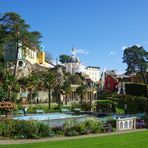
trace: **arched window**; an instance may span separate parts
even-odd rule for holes
[[[133,122],[131,121],[129,121],[129,128],[132,128],[133,124]]]
[[[125,121],[124,126],[125,129],[129,128],[128,127],[128,123],[129,122]]]
[[[120,129],[123,129],[123,122],[120,122]]]
[[[19,61],[18,64],[19,67],[23,67],[24,65],[23,61]]]

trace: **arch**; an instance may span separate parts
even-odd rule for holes
[[[129,128],[128,127],[128,123],[129,122],[125,121],[124,126],[125,129]]]
[[[133,127],[133,123],[130,119],[129,124],[129,128],[132,128]]]
[[[120,122],[120,129],[123,129],[123,122]]]
[[[24,62],[23,61],[19,61],[18,64],[19,67],[23,67],[24,66]]]

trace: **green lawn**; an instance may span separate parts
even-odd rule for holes
[[[41,143],[24,144],[12,145],[0,145],[0,148],[37,148],[148,148],[148,131],[146,131],[142,132],[130,133],[127,134],[110,136],[100,137],[91,138],[81,139],[72,140],[62,141],[47,142]]]

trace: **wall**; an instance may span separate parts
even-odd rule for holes
[[[86,68],[86,73],[93,82],[99,82],[100,78],[100,70],[96,68]]]
[[[117,127],[116,126],[117,130],[131,130],[136,128],[136,117],[129,117],[131,118],[127,118],[117,119],[116,123]]]

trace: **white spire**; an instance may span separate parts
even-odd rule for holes
[[[73,44],[72,52],[72,56],[76,57],[76,47],[75,49]]]

